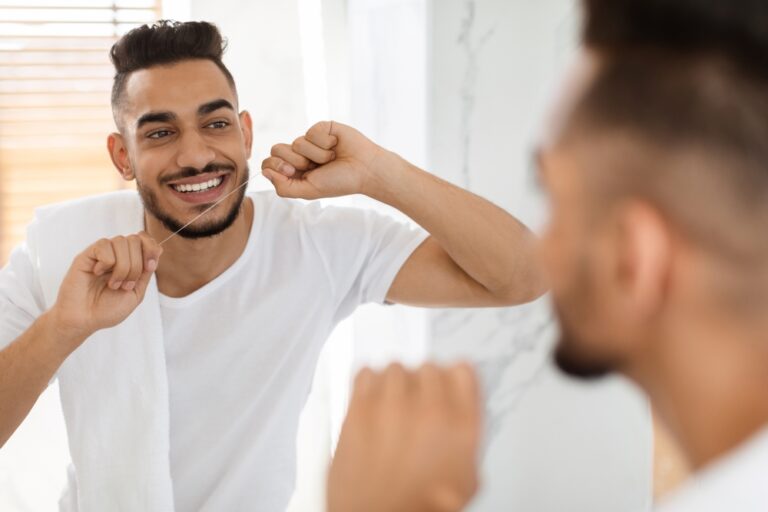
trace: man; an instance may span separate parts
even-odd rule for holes
[[[533,263],[533,235],[499,207],[423,172],[341,123],[320,122],[291,145],[277,145],[263,167],[280,195],[310,199],[362,193],[398,208],[427,230],[416,230],[370,212],[308,205],[264,193],[245,194],[252,139],[250,113],[239,110],[234,79],[221,61],[224,44],[218,30],[210,23],[160,23],[130,31],[112,47],[111,57],[116,69],[111,105],[119,132],[109,135],[107,148],[121,177],[137,182],[138,192],[111,194],[42,209],[30,229],[28,241],[14,252],[0,279],[0,444],[10,437],[49,382],[58,377],[74,466],[66,507],[83,511],[285,510],[294,484],[295,432],[321,346],[335,325],[365,301],[423,306],[501,306],[531,301],[543,292],[542,281]]]
[[[768,17],[764,2],[672,2],[661,0],[587,1],[586,50],[550,136],[539,153],[540,178],[552,201],[551,220],[540,249],[563,333],[554,358],[566,374],[589,379],[619,371],[647,391],[658,412],[679,441],[697,475],[660,508],[665,512],[764,511],[768,509],[768,256],[768,72],[762,64],[768,44],[764,31],[751,30]],[[460,511],[476,489],[476,450],[479,428],[478,395],[471,370],[464,366],[443,370],[428,366],[412,373],[395,366],[378,375],[365,370],[358,379],[329,480],[328,502],[330,511]]]

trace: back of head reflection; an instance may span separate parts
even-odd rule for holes
[[[721,319],[734,327],[761,324],[767,297],[768,241],[760,235],[768,218],[766,199],[768,179],[764,166],[768,158],[768,105],[763,83],[726,58],[712,54],[689,56],[645,48],[619,53],[595,52],[584,57],[592,79],[570,112],[555,144],[541,152],[542,174],[553,201],[552,226],[544,244],[554,279],[554,293],[565,335],[557,352],[557,360],[568,373],[587,376],[619,370],[635,376],[637,352],[647,354],[653,346],[664,351],[674,343],[665,340],[676,324],[693,329]],[[654,374],[661,368],[649,367]]]

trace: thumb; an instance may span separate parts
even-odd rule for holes
[[[140,301],[142,300],[152,276],[157,268],[161,256],[163,251],[162,247],[144,231],[138,233],[142,243],[142,249],[144,262],[142,274],[137,281],[135,289]]]
[[[150,281],[154,272],[149,270],[145,268],[145,269],[137,281],[134,290],[138,297],[140,302],[143,298],[148,287]]]
[[[157,267],[157,260],[159,259],[159,255],[157,255],[154,263],[144,267],[143,271],[137,282],[134,290],[138,297],[140,302],[143,300],[145,294],[151,279],[154,274]]]

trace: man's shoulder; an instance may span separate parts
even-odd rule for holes
[[[134,233],[144,228],[143,207],[137,192],[126,190],[91,196],[48,205],[37,209],[32,222],[27,229],[27,242],[29,246],[43,254],[56,253],[66,247],[80,250],[98,239]],[[64,251],[67,258],[72,255]]]
[[[76,215],[80,215],[95,216],[107,212],[113,213],[126,209],[135,210],[138,205],[140,208],[140,198],[137,192],[132,190],[122,190],[78,198],[50,204],[39,207],[35,210],[35,216],[36,220],[42,220],[54,217]]]
[[[272,190],[251,192],[247,195],[254,201],[256,216],[267,222],[300,224],[309,228],[317,229],[325,226],[336,229],[347,224],[355,225],[376,223],[383,224],[397,224],[399,220],[389,214],[385,214],[372,208],[361,205],[344,202],[325,202],[318,200],[307,200],[283,198],[279,196]]]

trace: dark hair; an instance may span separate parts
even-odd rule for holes
[[[608,205],[613,197],[636,196],[650,200],[686,235],[718,252],[724,252],[743,260],[768,262],[768,239],[764,235],[768,214],[768,90],[765,83],[730,60],[710,54],[685,55],[660,49],[636,48],[601,53],[595,76],[573,110],[564,134],[563,144],[589,142],[592,159],[590,174],[606,196],[601,198]]]
[[[663,49],[687,54],[696,53],[718,53],[752,72],[768,76],[768,3],[764,0],[584,0],[585,22],[583,32],[583,42],[589,47],[600,49],[655,46]]]
[[[605,138],[604,153],[626,152],[612,157],[613,168],[598,177],[614,195],[636,194],[649,198],[689,235],[720,249],[742,249],[739,253],[766,256],[768,241],[762,234],[768,218],[768,30],[768,3],[764,0],[583,0],[585,9],[584,44],[595,51],[599,61],[598,72],[574,111],[565,138],[579,139],[581,130]]]
[[[111,100],[114,114],[116,113],[128,76],[135,71],[159,65],[165,65],[191,59],[206,59],[214,62],[223,73],[234,90],[235,86],[233,77],[222,61],[223,54],[226,48],[226,42],[215,25],[204,21],[182,22],[162,20],[152,25],[144,25],[128,32],[113,45],[110,51],[110,57],[116,71],[113,84]]]

